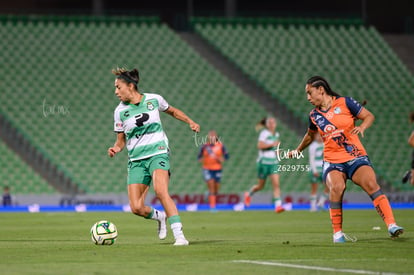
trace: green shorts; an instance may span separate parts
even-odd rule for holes
[[[155,169],[160,169],[169,171],[170,167],[169,158],[167,154],[159,154],[161,155],[156,155],[149,158],[139,160],[135,161],[128,161],[128,177],[127,184],[134,184],[139,183],[141,184],[150,185],[152,181],[152,175]]]
[[[279,165],[277,164],[264,164],[260,162],[257,162],[257,166],[258,178],[261,179],[266,179],[269,175],[274,174],[278,174],[278,169]]]

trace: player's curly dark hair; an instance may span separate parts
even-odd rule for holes
[[[130,71],[125,68],[117,68],[112,70],[112,73],[117,76],[118,79],[121,79],[127,83],[131,83],[134,84],[135,88],[137,89],[140,78],[139,77],[139,72],[135,67],[134,69]]]

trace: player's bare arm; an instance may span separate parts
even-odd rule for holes
[[[125,147],[126,141],[125,135],[122,131],[122,133],[117,133],[117,138],[115,142],[113,147],[108,148],[108,153],[109,157],[113,157],[118,153]]]
[[[413,131],[410,136],[408,140],[408,144],[412,147],[414,147],[414,131]]]
[[[173,117],[186,123],[189,124],[190,128],[195,132],[199,132],[200,130],[200,126],[192,120],[182,111],[170,105],[168,109],[165,112]]]
[[[257,147],[259,150],[263,150],[270,149],[278,145],[279,143],[280,145],[280,141],[276,141],[270,144],[268,144],[262,141],[259,141],[257,145]]]
[[[305,149],[311,144],[315,137],[316,131],[311,131],[313,130],[308,129],[301,142],[295,150],[289,152],[288,155],[289,158],[293,157],[297,152],[301,152]]]
[[[364,131],[372,125],[375,119],[375,116],[369,111],[365,108],[364,107],[358,115],[357,118],[362,120],[362,123],[358,126],[354,127],[351,131],[352,134],[361,134],[362,137],[364,137]]]

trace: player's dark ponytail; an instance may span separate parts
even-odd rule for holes
[[[255,126],[255,130],[258,132],[262,130],[262,129],[266,127],[266,125],[267,117],[262,118],[259,122],[257,122]]]
[[[305,83],[310,85],[313,87],[318,88],[322,86],[328,95],[333,96],[339,97],[340,95],[332,90],[327,80],[320,76],[314,76],[312,77]]]

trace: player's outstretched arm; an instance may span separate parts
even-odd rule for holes
[[[199,132],[200,130],[200,126],[192,120],[182,111],[170,105],[168,109],[165,112],[170,115],[177,119],[189,124],[190,128],[195,132]]]
[[[314,138],[316,131],[315,131],[308,129],[307,133],[304,136],[301,142],[297,147],[295,150],[289,152],[288,156],[291,158],[299,152],[301,152],[305,149],[311,144],[314,139]]]
[[[108,148],[108,153],[109,157],[113,157],[118,153],[124,148],[126,143],[125,135],[122,131],[122,133],[118,133],[117,136],[116,142],[115,142],[113,147]]]

